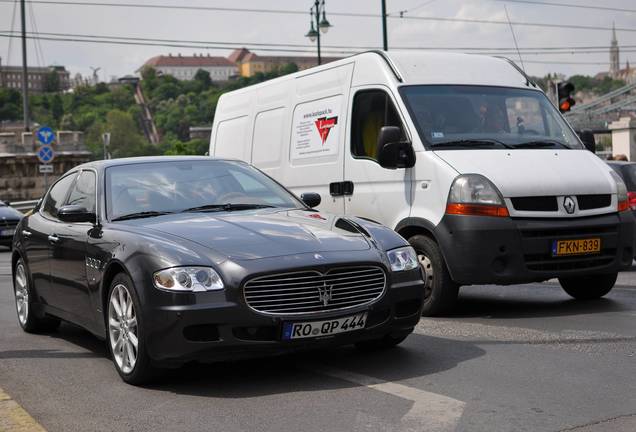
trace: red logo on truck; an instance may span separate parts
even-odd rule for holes
[[[328,118],[326,117],[322,117],[315,120],[315,124],[317,128],[320,135],[323,146],[326,141],[330,131],[337,123],[338,116]]]

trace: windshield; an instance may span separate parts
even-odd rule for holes
[[[301,203],[287,191],[268,177],[257,170],[242,163],[226,161],[173,161],[133,164],[110,167],[106,169],[106,195],[108,216],[112,220],[133,215],[143,217],[185,211],[226,211],[268,207],[293,208],[303,208]]]
[[[439,148],[583,148],[579,140],[542,92],[534,90],[498,87],[450,85],[401,86],[400,92],[413,118],[421,138],[427,147]]]

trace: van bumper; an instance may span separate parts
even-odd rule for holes
[[[635,247],[635,218],[632,211],[590,217],[569,219],[504,218],[479,216],[445,215],[435,231],[453,280],[462,285],[479,284],[499,284],[503,285],[542,281],[553,278],[597,274],[609,274],[629,268],[632,264]],[[584,239],[599,238],[601,242],[601,252],[596,254],[561,257],[553,257],[552,245],[555,240]]]

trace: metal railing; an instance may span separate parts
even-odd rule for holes
[[[33,209],[38,202],[40,200],[30,200],[28,201],[20,201],[10,202],[9,205],[17,210],[18,210],[24,213],[28,211]]]

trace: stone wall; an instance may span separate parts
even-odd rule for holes
[[[35,152],[39,146],[34,136],[33,132],[11,131],[0,131],[0,154],[5,153],[15,154]],[[79,152],[86,151],[83,138],[83,133],[79,131],[57,131],[54,149],[58,152]]]
[[[44,174],[40,174],[38,170],[40,163],[34,153],[26,154],[0,154],[0,200],[7,201],[17,201],[38,199],[45,193],[45,178]],[[54,172],[47,175],[47,183],[50,185],[65,172],[78,165],[90,161],[90,153],[86,152],[66,152],[57,155],[52,163]]]

